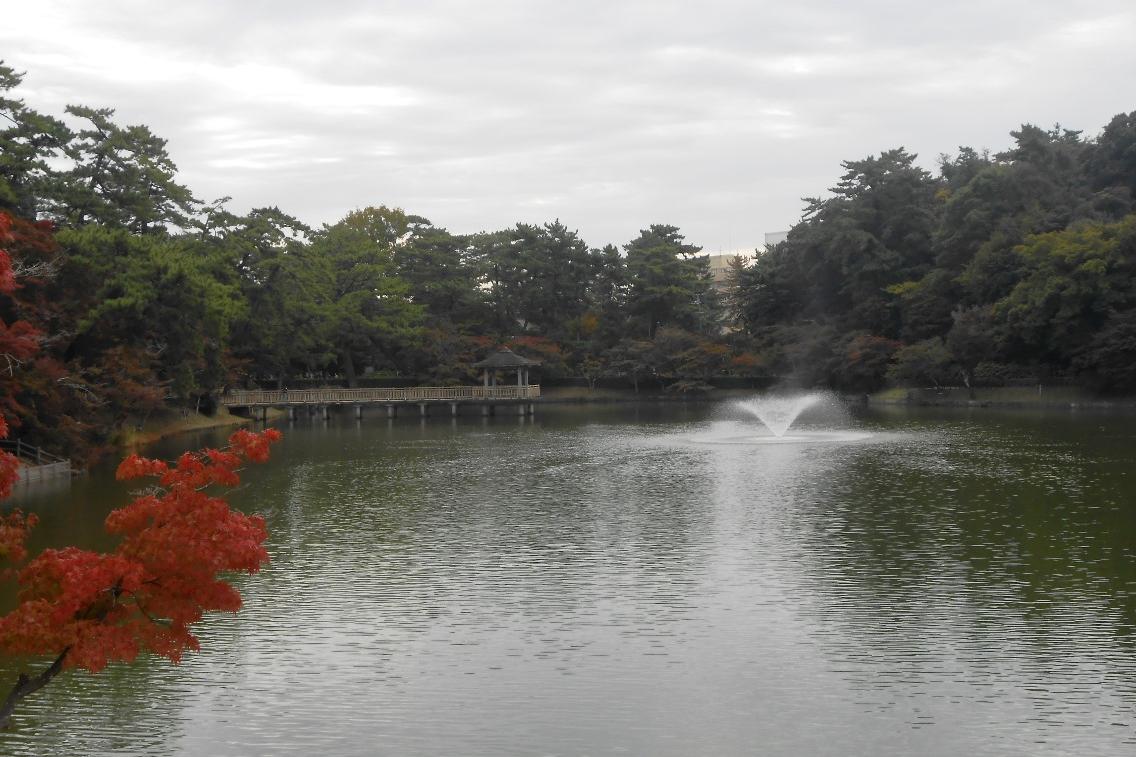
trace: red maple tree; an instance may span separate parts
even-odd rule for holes
[[[41,333],[30,324],[22,320],[16,320],[9,324],[0,318],[0,371],[11,375],[14,371],[14,366],[22,363],[38,352]],[[6,214],[0,211],[0,294],[11,294],[17,287],[10,258],[3,246],[11,240],[12,219]],[[14,458],[9,455],[0,457],[0,469],[14,468],[15,464]],[[11,397],[5,393],[0,396],[0,406],[11,411]],[[7,422],[0,417],[0,438],[6,437],[8,432]],[[7,496],[9,489],[4,487],[3,479],[0,475],[0,497]]]
[[[20,588],[16,608],[0,618],[0,651],[13,655],[54,655],[54,662],[35,676],[21,674],[0,708],[0,727],[7,727],[16,704],[47,684],[64,669],[79,668],[97,672],[113,661],[131,661],[141,652],[153,652],[177,663],[185,651],[200,648],[191,628],[209,611],[236,611],[241,605],[240,594],[223,576],[233,571],[256,572],[267,560],[265,523],[261,517],[232,510],[222,498],[210,492],[214,486],[232,487],[239,483],[238,470],[246,461],[261,462],[268,458],[270,444],[280,439],[280,432],[270,429],[257,433],[241,429],[230,436],[228,448],[184,453],[174,464],[130,454],[115,474],[120,481],[149,477],[157,482],[127,505],[108,514],[106,528],[121,539],[113,553],[100,553],[72,547],[45,550],[16,572],[9,566],[3,577],[15,576]],[[26,559],[25,539],[36,518],[16,512],[0,517],[0,560],[16,565]],[[16,458],[0,452],[0,498],[7,496],[18,474]],[[9,258],[0,250],[0,290],[14,286]],[[7,217],[0,213],[0,236],[7,231]],[[0,437],[7,436],[7,426],[0,416]],[[0,321],[0,345],[4,344],[6,326]]]

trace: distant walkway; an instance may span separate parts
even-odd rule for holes
[[[448,405],[452,415],[457,415],[460,405],[474,405],[480,407],[485,415],[492,415],[497,405],[515,406],[519,414],[533,414],[533,402],[540,399],[540,385],[500,385],[492,386],[413,387],[405,388],[330,388],[290,390],[233,390],[219,397],[221,405],[234,410],[261,411],[262,416],[270,407],[288,409],[292,418],[298,408],[306,408],[312,412],[321,411],[326,416],[328,407],[341,406],[355,406],[356,416],[361,417],[363,407],[369,405],[386,406],[388,418],[396,415],[398,406],[416,405],[424,417],[431,406]]]

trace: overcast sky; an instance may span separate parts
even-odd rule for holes
[[[756,247],[766,232],[786,229],[799,219],[803,196],[822,194],[841,174],[840,162],[904,145],[932,170],[938,155],[963,145],[1005,150],[1019,124],[1060,125],[1096,135],[1114,114],[1136,109],[1136,4],[1133,0],[895,1],[671,2],[636,0],[325,2],[134,2],[39,0],[6,4],[0,29],[0,58],[28,75],[19,91],[30,106],[58,117],[67,103],[116,108],[119,124],[145,124],[164,138],[185,182],[203,201],[229,195],[234,212],[273,204],[311,224],[335,221],[354,208],[381,204],[403,207],[457,233],[560,219],[593,246],[625,243],[650,223],[671,223],[710,252]]]

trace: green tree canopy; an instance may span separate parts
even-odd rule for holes
[[[71,138],[70,132],[61,121],[29,109],[21,99],[14,98],[9,95],[22,81],[24,75],[0,62],[0,209],[11,211],[13,215],[34,218],[45,198],[55,194],[54,172],[49,162],[58,158]]]
[[[396,275],[393,248],[388,238],[371,236],[372,230],[349,219],[323,229],[313,235],[310,254],[313,265],[313,288],[319,311],[318,342],[331,346],[337,355],[338,365],[351,385],[355,384],[360,366],[399,368],[400,356],[412,343],[422,322],[423,307],[410,301],[410,286]]]
[[[653,224],[625,246],[629,313],[636,322],[636,332],[652,337],[660,326],[672,326],[702,333],[717,331],[718,325],[718,305],[711,284],[708,260],[701,254],[701,248],[687,243],[677,227],[669,225]]]
[[[62,177],[62,194],[51,210],[55,216],[68,225],[81,225],[92,222],[126,229],[135,233],[149,233],[174,229],[189,229],[200,205],[187,188],[175,181],[176,168],[166,149],[166,140],[159,138],[143,125],[120,127],[112,121],[113,109],[68,106],[67,113],[88,125],[76,132],[64,151],[74,164]]]

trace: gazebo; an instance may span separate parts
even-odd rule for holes
[[[517,386],[527,386],[529,382],[529,368],[541,365],[540,361],[532,360],[516,354],[506,347],[503,346],[483,360],[473,364],[473,368],[482,369],[484,386],[488,387],[497,385],[497,375],[498,371],[508,372],[516,370]]]

